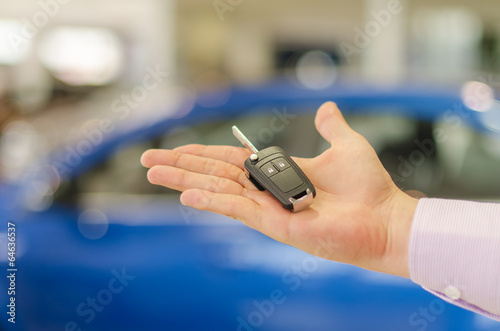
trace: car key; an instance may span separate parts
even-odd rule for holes
[[[234,125],[232,129],[235,136],[252,154],[245,160],[244,165],[247,177],[259,190],[266,190],[282,203],[283,208],[296,212],[303,210],[311,205],[316,194],[315,188],[305,174],[286,152],[279,147],[274,146],[258,151],[243,133]]]

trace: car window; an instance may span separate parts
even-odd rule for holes
[[[500,139],[479,133],[464,124],[458,127],[442,121],[428,122],[391,115],[371,114],[345,116],[352,128],[367,138],[375,149],[385,167],[398,185],[404,190],[419,190],[431,196],[476,199],[496,200],[500,198]],[[231,126],[235,124],[246,134],[258,149],[273,145],[281,146],[291,155],[305,157],[313,157],[330,147],[314,129],[314,114],[300,115],[288,119],[286,125],[268,114],[261,114],[219,121],[208,122],[194,126],[178,127],[156,139],[127,146],[111,155],[103,163],[76,179],[74,186],[77,202],[90,204],[108,199],[115,201],[125,201],[125,196],[133,196],[137,199],[143,198],[178,199],[179,193],[166,188],[150,184],[146,178],[147,170],[140,165],[140,155],[149,148],[164,148],[171,149],[181,145],[194,143],[200,144],[240,146],[238,141],[232,136]]]

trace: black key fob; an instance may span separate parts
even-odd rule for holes
[[[283,208],[297,213],[311,205],[316,194],[315,189],[311,182],[300,168],[284,150],[279,147],[274,146],[258,151],[253,145],[241,132],[236,126],[233,126],[233,132],[240,142],[252,152],[251,156],[245,160],[244,165],[248,177],[255,186],[260,190],[267,190],[278,200],[282,203]]]

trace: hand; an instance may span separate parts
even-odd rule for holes
[[[335,104],[330,102],[321,106],[317,113],[315,121],[317,130],[332,145],[327,151],[313,159],[293,158],[304,171],[316,188],[317,195],[312,205],[304,211],[293,213],[282,208],[281,204],[269,193],[258,191],[246,177],[243,168],[243,162],[250,154],[244,147],[189,145],[170,150],[149,150],[142,155],[142,164],[149,169],[148,178],[151,183],[182,191],[181,201],[184,205],[229,216],[277,240],[321,257],[377,271],[408,277],[408,244],[411,225],[417,201],[399,190],[381,164],[375,152],[368,142],[348,126]]]

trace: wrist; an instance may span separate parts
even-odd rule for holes
[[[410,234],[414,216],[419,199],[412,197],[398,189],[391,198],[389,202],[388,212],[386,221],[387,227],[387,237],[386,250],[384,256],[384,262],[387,273],[409,278],[410,277],[408,259]]]

